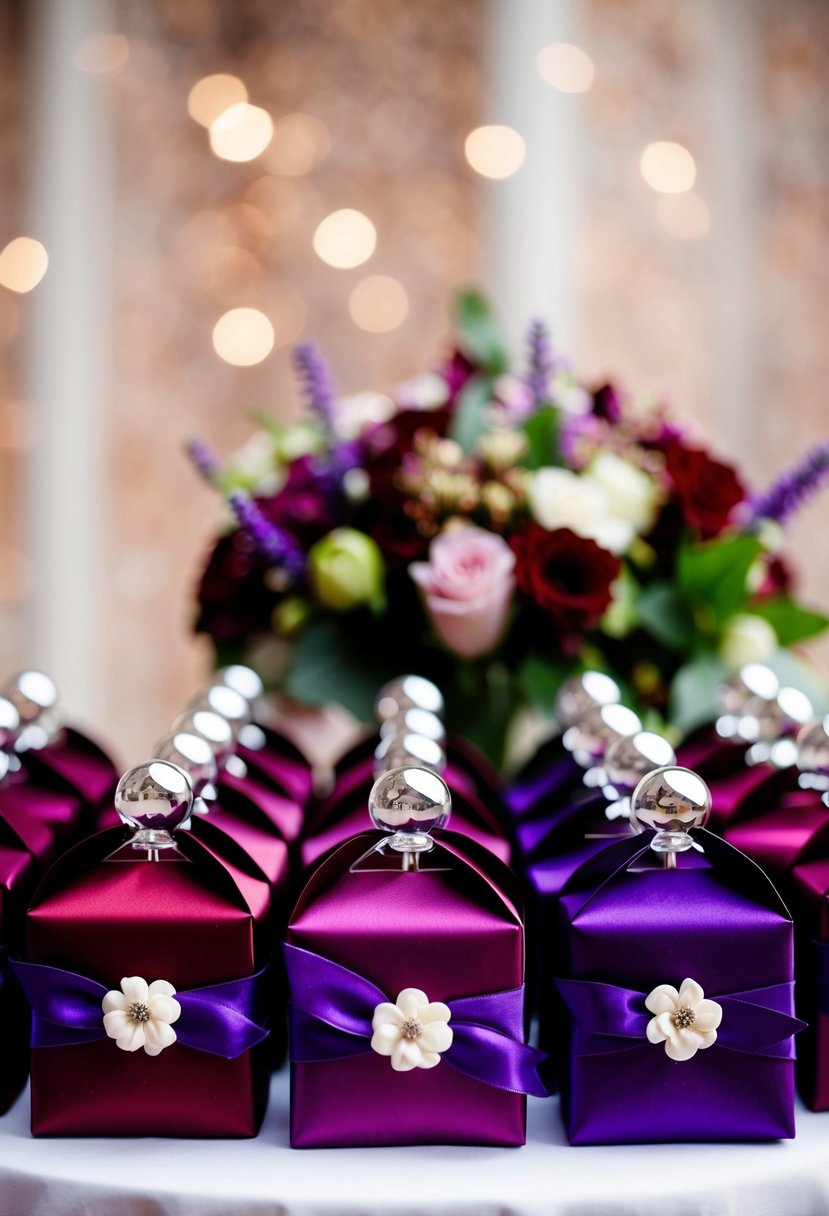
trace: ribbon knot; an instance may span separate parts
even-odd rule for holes
[[[291,996],[290,1029],[291,1035],[290,1056],[294,1063],[313,1063],[343,1059],[371,1052],[372,1016],[377,1006],[392,999],[365,977],[310,951],[285,943],[284,949]],[[536,1071],[546,1054],[523,1043],[523,1020],[524,987],[447,1001],[451,1013],[452,1045],[440,1058],[469,1077],[500,1089],[543,1097],[548,1094]]]
[[[265,1039],[270,1033],[260,1012],[265,1006],[267,968],[239,980],[175,992],[182,1011],[175,1028],[177,1042],[191,1048],[227,1059],[236,1058]],[[107,1038],[103,1023],[102,1001],[108,989],[97,981],[61,968],[12,960],[12,965],[29,1000],[32,1010],[32,1047],[76,1046]]]

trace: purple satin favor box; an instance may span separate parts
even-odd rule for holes
[[[784,1139],[794,1135],[794,1035],[804,1026],[794,1015],[793,925],[784,906],[764,873],[734,848],[703,829],[694,832],[693,845],[686,828],[701,824],[687,770],[666,768],[644,778],[634,796],[634,821],[656,832],[612,846],[576,873],[561,899],[561,968],[558,989],[569,1014],[570,1040],[562,1088],[567,1133],[572,1144],[749,1141]]]
[[[402,830],[390,838],[374,831],[355,836],[320,864],[302,893],[290,921],[285,952],[291,1003],[291,1143],[296,1148],[430,1144],[522,1145],[526,1139],[526,1093],[544,1094],[536,1069],[541,1054],[526,1045],[524,1034],[524,930],[509,871],[492,854],[460,834],[445,831],[431,841],[421,834],[418,855],[397,851]],[[397,769],[380,779],[375,787],[404,775],[414,788],[447,791],[441,779],[426,769]],[[390,811],[387,832],[399,824]]]

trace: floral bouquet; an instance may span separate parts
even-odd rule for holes
[[[228,502],[227,519],[200,580],[196,629],[211,636],[219,663],[241,659],[257,668],[268,683],[308,706],[337,702],[369,722],[378,686],[407,669],[433,678],[446,696],[448,719],[502,766],[512,723],[526,707],[550,714],[560,681],[587,665],[609,671],[648,724],[677,738],[716,715],[715,690],[730,671],[751,660],[780,664],[801,685],[808,680],[787,648],[821,632],[829,618],[798,603],[782,550],[783,526],[797,505],[828,476],[829,441],[763,494],[749,495],[735,469],[693,442],[662,403],[643,403],[608,384],[587,390],[554,352],[543,323],[532,324],[523,368],[511,369],[493,316],[481,295],[468,291],[459,300],[456,350],[440,368],[382,393],[336,398],[325,362],[312,344],[298,346],[294,359],[306,410],[295,425],[260,414],[261,431],[225,466],[199,441],[189,445],[193,462]]]

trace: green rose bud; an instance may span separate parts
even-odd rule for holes
[[[367,604],[376,612],[382,611],[384,604],[384,562],[379,548],[369,536],[354,529],[341,527],[327,534],[312,547],[308,555],[308,565],[312,587],[317,600],[325,606],[336,611],[348,611]]]

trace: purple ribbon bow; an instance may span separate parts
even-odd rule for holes
[[[270,1031],[258,1022],[266,997],[264,990],[266,972],[264,968],[258,972],[242,979],[175,993],[175,999],[181,1004],[181,1016],[174,1025],[177,1042],[187,1047],[227,1059],[236,1058],[266,1038]],[[29,999],[32,1010],[32,1047],[75,1046],[107,1038],[103,1023],[102,1001],[108,990],[105,986],[87,977],[56,967],[13,960],[12,965]]]
[[[557,979],[556,984],[573,1018],[575,1054],[581,1056],[597,1055],[651,1046],[646,1037],[646,1027],[652,1016],[645,1006],[646,993],[601,982]],[[723,1017],[717,1032],[716,1045],[733,1051],[787,1060],[795,1059],[794,1035],[807,1025],[791,1014],[793,983],[782,983],[752,990],[711,997],[722,1007]]]
[[[390,999],[377,986],[358,974],[312,952],[285,943],[284,949],[291,996],[290,1028],[291,1036],[290,1054],[292,1062],[309,1063],[338,1060],[370,1052],[374,1008]],[[500,1089],[543,1097],[548,1094],[535,1069],[546,1056],[523,1042],[523,1019],[524,987],[449,1001],[453,1042],[441,1058],[467,1076]]]

